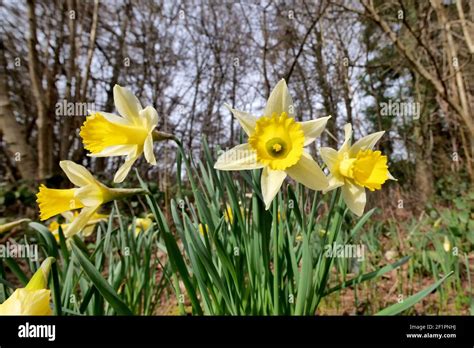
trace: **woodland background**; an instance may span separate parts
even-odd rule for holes
[[[356,138],[380,130],[387,130],[379,148],[389,157],[391,171],[400,181],[370,197],[382,203],[384,213],[401,215],[423,210],[427,203],[445,204],[469,191],[474,177],[474,79],[474,5],[469,1],[360,0],[282,1],[77,1],[6,1],[0,2],[1,37],[0,69],[0,168],[3,215],[35,215],[34,195],[39,180],[58,187],[66,183],[58,166],[60,160],[69,159],[85,165],[102,180],[110,180],[123,158],[92,159],[86,155],[78,134],[86,115],[83,111],[92,105],[95,110],[114,112],[112,88],[117,83],[132,89],[144,105],[153,105],[159,112],[159,129],[177,135],[196,157],[201,156],[201,138],[205,136],[212,150],[230,147],[238,143],[242,135],[238,123],[223,105],[226,101],[233,106],[260,115],[269,92],[279,79],[286,78],[295,103],[299,121],[329,115],[333,116],[318,145],[335,146],[343,140],[342,125],[353,122]],[[159,166],[151,167],[142,159],[138,164],[140,173],[161,192],[171,195],[176,176],[175,150],[173,143],[154,144]],[[382,112],[384,102],[393,104],[412,103],[419,106],[419,117],[404,112],[387,115]],[[126,181],[137,180],[132,173]]]

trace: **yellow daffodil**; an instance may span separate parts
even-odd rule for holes
[[[63,170],[71,182],[78,187],[69,189],[50,189],[43,185],[40,186],[37,196],[37,200],[40,210],[40,219],[44,221],[56,215],[69,211],[81,209],[80,213],[67,227],[64,231],[65,236],[69,238],[83,229],[92,218],[101,205],[114,200],[128,197],[135,194],[139,194],[145,192],[141,189],[116,189],[108,187],[96,180],[86,168],[71,161],[61,161],[60,165]]]
[[[224,213],[224,217],[225,221],[231,223],[229,224],[233,224],[235,216],[234,217],[234,213],[230,205],[226,204],[226,209]],[[240,206],[240,211],[242,216],[246,215],[245,214],[245,210],[243,206]],[[241,204],[240,200],[239,202],[239,206]]]
[[[443,245],[444,250],[447,252],[451,251],[451,243],[448,237],[446,236],[444,236],[444,240]]]
[[[25,288],[18,288],[13,293],[4,303],[0,304],[0,315],[51,315],[52,311],[50,305],[50,290],[47,289],[48,277],[52,262],[56,261],[53,257],[48,257],[37,271],[28,283]]]
[[[366,203],[366,196],[365,187],[371,191],[379,190],[386,180],[390,179],[395,180],[389,172],[387,164],[387,157],[382,155],[380,151],[373,151],[373,148],[378,140],[382,137],[384,131],[374,133],[360,139],[351,146],[352,130],[351,124],[346,124],[344,128],[345,132],[345,140],[339,151],[331,148],[324,147],[320,149],[321,155],[330,172],[329,181],[329,187],[324,191],[326,192],[342,186],[342,193],[344,201],[350,210],[355,214],[359,216],[363,214]]]
[[[226,212],[225,210],[224,215],[225,221],[229,222],[231,224],[233,223],[234,219],[232,208],[228,205],[226,207]]]
[[[207,224],[203,225],[204,224],[199,224],[198,229],[199,229],[199,233],[203,236],[208,233],[208,229],[209,229]]]
[[[80,135],[83,139],[84,147],[90,152],[90,156],[96,157],[127,156],[125,162],[119,169],[114,177],[114,182],[119,183],[123,181],[129,172],[134,162],[143,154],[148,162],[153,165],[157,165],[153,150],[153,141],[157,140],[172,139],[171,135],[165,133],[154,131],[158,121],[158,115],[156,110],[151,105],[143,109],[139,101],[129,90],[116,84],[113,89],[115,106],[118,112],[122,117],[110,113],[91,111],[84,124],[81,128]]]
[[[63,232],[64,231],[67,230],[70,225],[79,215],[78,211],[71,212],[73,211],[68,211],[60,214],[66,219],[64,223],[60,224],[56,221],[51,222],[48,227],[49,230],[53,235],[58,242],[59,240],[59,232],[58,232],[60,225]],[[93,232],[96,224],[97,224],[101,221],[105,221],[108,217],[108,215],[96,213],[94,213],[86,224],[84,228],[79,232],[85,237],[90,236]]]
[[[280,188],[287,175],[311,189],[316,190],[324,190],[328,185],[328,180],[319,166],[308,153],[304,151],[304,147],[312,143],[323,131],[330,116],[306,122],[297,122],[294,117],[294,106],[285,81],[281,80],[272,91],[265,107],[263,117],[257,118],[245,112],[233,109],[226,105],[236,118],[249,137],[248,143],[237,146],[221,155],[215,164],[215,168],[219,170],[246,170],[263,168],[261,179],[262,194],[266,209],[269,209],[270,205]]]
[[[138,235],[140,232],[144,231],[144,232],[148,230],[153,223],[152,219],[148,217],[144,217],[146,218],[136,218],[135,223],[135,235]]]

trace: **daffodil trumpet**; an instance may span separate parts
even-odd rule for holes
[[[51,315],[52,311],[50,305],[50,290],[47,290],[48,278],[52,263],[56,260],[52,257],[46,258],[25,287],[16,289],[13,293],[4,303],[0,304],[0,315]]]
[[[116,108],[121,117],[110,113],[98,111],[91,111],[80,131],[80,135],[83,140],[85,149],[90,152],[90,156],[97,157],[126,156],[126,160],[114,176],[114,182],[119,183],[125,179],[135,161],[143,154],[146,160],[152,165],[156,165],[156,161],[153,149],[153,145],[154,141],[159,141],[173,139],[173,135],[162,132],[155,131],[158,121],[158,115],[156,110],[152,106],[142,107],[138,99],[129,90],[116,84],[113,89],[114,99]]]
[[[78,187],[69,189],[51,189],[41,184],[37,197],[37,201],[40,211],[40,219],[43,221],[62,213],[79,209],[82,209],[75,219],[69,224],[64,232],[65,237],[69,238],[82,230],[92,218],[101,205],[114,200],[123,199],[138,194],[147,193],[142,189],[109,188],[94,178],[86,168],[71,161],[61,161],[60,165],[70,181]]]
[[[234,109],[226,105],[238,121],[249,138],[247,143],[239,145],[221,155],[216,162],[214,168],[220,170],[247,170],[263,168],[261,179],[261,187],[265,208],[268,210],[274,198],[278,192],[284,180],[288,176],[313,190],[322,190],[328,187],[328,180],[318,164],[304,148],[314,142],[324,129],[330,116],[304,122],[297,122],[295,119],[293,102],[288,90],[285,80],[280,80],[271,93],[268,100],[262,117],[258,118],[248,113]]]
[[[351,145],[352,133],[352,128],[351,124],[344,125],[345,137],[344,143],[338,151],[332,148],[324,147],[320,149],[321,155],[330,172],[329,181],[329,186],[323,191],[326,192],[341,187],[342,195],[344,201],[349,209],[358,216],[362,215],[364,211],[366,203],[366,187],[371,191],[380,190],[382,185],[389,179],[396,180],[389,172],[387,162],[387,157],[382,155],[381,151],[373,151],[375,145],[383,135],[384,131],[377,132],[366,136]]]

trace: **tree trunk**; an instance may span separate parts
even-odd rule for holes
[[[9,92],[6,68],[6,62],[3,43],[4,42],[0,41],[0,129],[5,142],[8,155],[7,159],[9,163],[17,163],[16,168],[22,179],[34,180],[36,175],[37,166],[32,149],[26,141],[25,128],[17,122],[9,99]]]
[[[38,176],[41,180],[52,176],[53,170],[53,151],[51,131],[53,125],[50,117],[46,111],[47,109],[44,100],[44,92],[41,83],[40,66],[38,58],[38,53],[36,47],[38,43],[37,36],[35,8],[35,4],[34,0],[28,0],[28,16],[29,26],[28,49],[28,63],[29,71],[33,94],[37,109],[37,120],[38,138],[37,143],[38,165]]]

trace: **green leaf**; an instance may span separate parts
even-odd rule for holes
[[[59,316],[62,315],[61,306],[61,295],[59,282],[58,271],[57,262],[53,262],[51,267],[51,274],[53,286],[52,285],[53,298],[54,310],[54,314]]]
[[[446,275],[442,278],[430,286],[411,296],[406,299],[401,303],[397,303],[388,307],[377,313],[374,315],[395,315],[409,308],[415,304],[428,295],[438,287],[449,277],[455,272],[452,271]]]
[[[98,290],[107,301],[115,310],[119,315],[134,315],[127,306],[119,297],[110,284],[106,282],[106,281],[89,260],[87,256],[78,248],[75,243],[71,243],[74,254],[76,255],[84,271],[90,279],[94,284]]]
[[[39,223],[34,222],[30,222],[28,225],[39,233],[40,238],[44,239],[47,255],[53,257],[58,258],[58,248],[56,240],[51,232],[43,225]]]
[[[11,258],[6,258],[5,257],[4,262],[17,277],[23,286],[25,286],[28,282],[28,278],[25,274],[21,269],[15,260]]]

